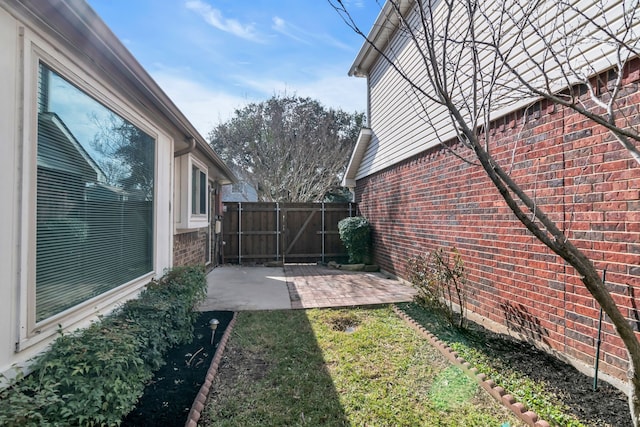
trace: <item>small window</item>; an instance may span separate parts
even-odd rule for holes
[[[192,214],[197,215],[207,215],[207,173],[194,165],[192,168],[192,186],[191,190],[192,198]]]
[[[232,186],[232,193],[242,193],[243,191],[244,184],[242,183],[233,183]]]
[[[176,180],[177,188],[175,193],[176,219],[176,230],[192,230],[207,227],[209,224],[209,218],[208,214],[210,200],[208,187],[209,177],[207,164],[191,153],[187,153],[176,160]]]

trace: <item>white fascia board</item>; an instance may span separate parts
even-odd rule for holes
[[[343,178],[341,185],[350,188],[354,188],[356,183],[355,178],[358,172],[362,160],[371,139],[373,133],[371,129],[367,128],[362,128],[348,164],[347,169]]]
[[[351,67],[348,74],[349,76],[364,77],[368,75],[369,70],[379,57],[379,52],[383,52],[399,25],[399,20],[395,7],[390,0],[387,0],[385,3],[364,42]],[[395,0],[402,16],[406,16],[406,14],[414,3],[415,0]]]

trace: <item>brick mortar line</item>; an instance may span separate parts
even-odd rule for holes
[[[454,350],[417,322],[394,304],[393,309],[402,319],[422,335],[451,362],[461,368],[466,374],[470,376],[497,401],[510,410],[520,419],[531,427],[550,427],[549,423],[541,419],[534,411],[528,410],[524,404],[517,402],[514,396],[507,394],[504,388],[496,385],[494,381],[486,376],[484,373],[479,373],[478,369],[471,366],[471,364],[458,355]]]
[[[220,364],[221,360],[232,330],[235,325],[238,313],[235,312],[225,331],[217,348],[209,368],[207,372],[205,380],[196,396],[189,412],[185,427],[196,427],[199,420],[212,384]]]

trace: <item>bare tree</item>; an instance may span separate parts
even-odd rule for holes
[[[623,87],[623,76],[629,61],[638,56],[639,5],[637,0],[606,2],[499,0],[484,2],[469,0],[388,0],[383,9],[388,24],[405,40],[414,56],[419,58],[420,67],[410,67],[400,58],[402,51],[394,45],[381,46],[365,34],[354,20],[342,0],[328,0],[347,24],[367,42],[406,84],[407,94],[421,119],[444,144],[452,136],[467,148],[466,152],[458,153],[444,146],[465,161],[482,167],[518,220],[538,239],[575,269],[587,289],[609,317],[628,351],[630,387],[629,404],[634,425],[638,427],[640,416],[640,344],[632,328],[605,286],[592,261],[572,241],[536,200],[534,191],[519,184],[510,173],[508,160],[496,159],[491,153],[489,129],[493,120],[503,112],[525,107],[541,99],[574,111],[607,129],[639,164],[638,105],[627,105],[619,99],[622,92],[634,89]],[[443,113],[450,118],[449,126],[443,128],[440,122]],[[600,74],[608,69],[610,78],[603,81]]]
[[[225,161],[243,170],[257,190],[259,198],[264,201],[278,201],[303,202],[324,200],[325,196],[336,189],[345,170],[348,159],[364,120],[364,113],[350,114],[340,110],[327,109],[314,99],[291,96],[275,96],[261,103],[253,103],[239,110],[231,120],[216,127],[210,134],[211,145]]]
[[[109,114],[101,118],[94,114],[89,117],[96,132],[90,144],[97,155],[94,159],[104,174],[108,185],[119,187],[129,191],[139,191],[148,199],[153,198],[154,180],[154,140],[144,132],[129,122],[110,112]]]
[[[500,33],[496,31],[490,45],[510,76],[514,77],[518,86],[511,88],[527,96],[537,96],[573,110],[608,130],[636,162],[640,164],[640,152],[637,146],[640,136],[637,118],[640,111],[637,105],[628,107],[620,104],[625,70],[630,60],[639,57],[640,39],[638,35],[640,19],[640,4],[639,0],[610,2],[600,1],[592,3],[590,11],[583,11],[584,4],[561,1],[545,11],[540,5],[545,3],[539,1],[529,5],[525,3],[501,4],[501,11],[518,35],[513,41],[509,50],[500,44]],[[525,60],[520,59],[518,65],[512,58],[515,52],[525,55]],[[543,54],[533,52],[532,45],[544,46]],[[595,60],[595,56],[601,56],[601,61]],[[553,18],[548,18],[551,11]]]

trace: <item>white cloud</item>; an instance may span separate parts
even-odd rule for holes
[[[260,80],[246,79],[242,84],[264,94],[265,99],[274,95],[286,94],[312,98],[317,100],[327,107],[339,108],[347,112],[366,111],[366,79],[351,77],[344,75],[334,74],[328,72],[320,73],[323,77],[303,82],[290,82],[274,79],[261,78]]]
[[[224,18],[221,11],[212,7],[208,4],[200,0],[189,0],[184,4],[187,8],[197,13],[210,25],[220,30],[251,41],[258,42],[263,42],[255,30],[253,24],[242,25],[237,19]]]
[[[352,51],[353,47],[346,44],[327,34],[323,34],[315,36],[317,39],[327,44],[346,51]]]
[[[338,108],[350,113],[355,111],[366,112],[367,100],[366,79],[346,76],[329,75],[318,80],[300,85],[298,89],[298,94],[302,96],[308,96],[318,100],[328,107]]]
[[[326,44],[345,50],[351,50],[351,47],[327,34],[314,34],[286,21],[278,16],[273,16],[273,22],[272,29],[294,40],[308,45],[313,44],[307,39],[311,38]]]
[[[317,71],[319,78],[310,77],[307,81],[289,82],[264,76],[241,79],[232,87],[215,88],[204,83],[188,77],[191,72],[187,69],[178,69],[156,64],[155,70],[151,70],[151,75],[205,139],[209,132],[217,125],[233,118],[236,109],[240,109],[252,102],[261,102],[275,95],[285,94],[311,98],[317,100],[327,107],[341,109],[347,112],[366,111],[366,79],[350,77],[330,69]]]
[[[359,0],[351,1],[348,0],[345,2],[347,6],[352,6],[360,8],[366,7],[363,0]]]
[[[217,124],[227,121],[233,117],[235,110],[242,107],[253,100],[220,90],[213,89],[201,83],[184,77],[174,70],[166,69],[150,73],[156,81],[199,132],[205,139],[208,134]]]
[[[293,31],[299,32],[300,33],[304,33],[300,29],[287,23],[285,20],[277,16],[273,17],[273,22],[272,29],[292,39],[305,44],[310,44],[309,42],[300,36],[296,35]]]

